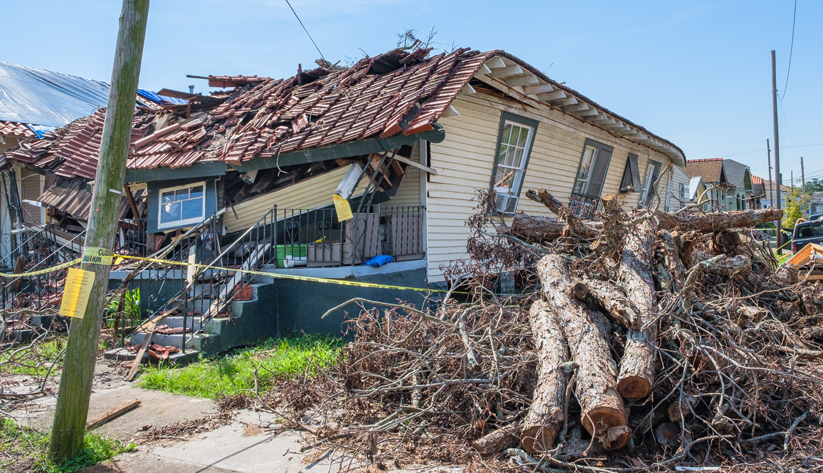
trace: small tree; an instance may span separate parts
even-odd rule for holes
[[[792,187],[787,191],[783,224],[785,228],[793,228],[796,222],[800,218],[805,218],[807,215],[808,203],[806,199],[804,199],[801,189],[797,187]]]

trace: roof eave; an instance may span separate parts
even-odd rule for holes
[[[570,88],[551,79],[537,69],[518,58],[502,50],[496,50],[485,53],[488,57],[475,73],[474,77],[481,81],[497,88],[518,100],[533,105],[540,103],[555,108],[576,118],[613,134],[663,153],[677,166],[685,167],[686,158],[682,150],[671,142],[656,135],[644,128],[605,108]]]

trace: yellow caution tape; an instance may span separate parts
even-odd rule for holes
[[[25,273],[0,273],[0,277],[7,278],[17,278],[35,276],[45,274],[67,268],[75,265],[81,262],[80,258],[74,260],[52,267],[41,270],[34,271]]]
[[[82,257],[82,264],[96,264],[100,265],[111,266],[113,257],[112,251],[106,248],[94,247],[84,247]]]
[[[340,285],[373,288],[403,290],[421,292],[449,292],[445,290],[388,285],[336,279],[302,276],[292,275],[236,268],[229,268],[217,266],[211,266],[204,264],[181,262],[162,259],[117,254],[117,258],[131,259],[173,265],[198,267],[223,271],[230,271],[270,277],[278,279],[284,279],[304,281],[324,283]],[[465,294],[465,292],[452,291],[455,293]]]
[[[137,260],[171,265],[186,266],[224,271],[230,271],[270,277],[277,279],[283,279],[314,282],[359,287],[386,289],[434,293],[444,293],[449,291],[444,290],[390,285],[335,279],[292,275],[237,268],[231,268],[194,263],[183,262],[154,258],[120,254],[102,255],[95,251],[89,256],[95,256],[94,260],[88,261],[80,258],[52,267],[41,270],[25,273],[0,273],[0,277],[7,278],[16,278],[29,277],[49,273],[70,267],[82,262],[90,264],[107,264],[103,262],[115,258],[119,261],[127,259]],[[457,294],[466,294],[466,292],[452,291]]]

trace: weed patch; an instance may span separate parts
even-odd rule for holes
[[[269,387],[274,379],[292,378],[306,374],[311,377],[318,374],[317,365],[323,369],[337,364],[340,348],[343,343],[341,339],[326,335],[310,335],[310,336],[270,340],[260,346],[235,350],[219,358],[198,361],[183,368],[173,368],[165,366],[147,369],[141,377],[140,383],[141,387],[197,397],[216,399],[225,396],[232,396],[241,392],[254,389],[255,369],[258,374],[259,387],[262,391]]]
[[[119,441],[106,438],[91,432],[85,436],[82,450],[73,458],[65,461],[60,465],[52,465],[46,458],[49,440],[48,435],[33,429],[19,426],[13,419],[0,419],[0,448],[5,454],[0,460],[0,470],[14,472],[67,473],[75,472],[107,460],[123,452],[128,452],[134,450],[134,445],[130,444],[124,446]]]

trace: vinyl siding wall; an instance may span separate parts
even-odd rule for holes
[[[686,206],[691,202],[685,201],[681,202],[679,193],[680,185],[684,184],[686,188],[686,195],[688,199],[688,191],[691,178],[683,169],[676,166],[672,168],[672,178],[671,195],[669,196],[670,202],[668,211],[676,211]]]
[[[427,184],[427,195],[429,283],[445,281],[440,267],[454,260],[466,258],[466,243],[469,232],[464,222],[476,212],[474,198],[478,189],[489,189],[502,110],[539,121],[517,211],[540,215],[551,215],[547,208],[526,198],[525,190],[544,187],[564,203],[568,203],[586,138],[614,147],[607,172],[602,194],[617,194],[629,153],[638,155],[640,177],[644,182],[648,159],[655,159],[665,168],[671,161],[661,153],[618,137],[548,107],[526,110],[520,103],[479,92],[471,95],[461,93],[453,103],[460,115],[438,120],[446,131],[446,139],[440,144],[431,143],[431,164],[438,172]],[[641,192],[618,195],[619,201],[627,208],[637,204]],[[670,173],[666,171],[658,182],[658,196],[664,196]]]
[[[344,166],[326,173],[320,174],[283,188],[242,202],[234,206],[234,212],[230,207],[224,214],[223,220],[227,233],[244,230],[255,224],[267,212],[277,205],[278,210],[291,209],[309,210],[324,207],[333,204],[333,193],[351,166]],[[361,195],[365,185],[369,182],[364,178],[360,182],[353,196]]]
[[[390,198],[390,201],[382,205],[385,206],[417,206],[421,205],[421,171],[417,168],[409,166],[409,169],[404,177],[397,195]],[[420,162],[419,146],[416,146],[411,158],[414,162]]]

